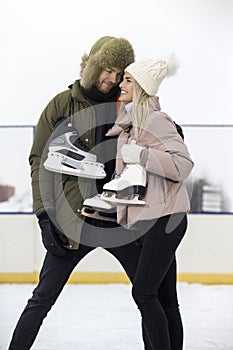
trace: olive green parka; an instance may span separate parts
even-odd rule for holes
[[[71,243],[79,242],[81,229],[83,224],[83,218],[81,214],[82,203],[84,199],[92,195],[93,180],[51,172],[44,169],[43,163],[47,156],[48,142],[58,121],[63,117],[68,118],[72,115],[72,122],[77,132],[81,139],[90,150],[95,144],[95,137],[94,132],[96,124],[94,108],[83,96],[80,87],[80,81],[77,79],[71,87],[55,96],[49,103],[41,114],[36,130],[29,158],[31,169],[32,186],[34,207],[36,215],[45,210],[53,210],[56,214],[56,219],[63,233],[69,238]]]

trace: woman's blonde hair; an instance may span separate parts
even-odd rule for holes
[[[141,87],[137,82],[135,79],[133,90],[132,108],[129,112],[130,119],[131,119],[134,130],[135,136],[136,142],[143,128],[149,114],[149,96]],[[127,103],[122,103],[121,110],[126,104]]]

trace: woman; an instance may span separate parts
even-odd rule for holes
[[[146,59],[130,64],[125,70],[124,79],[120,85],[121,91],[120,99],[122,103],[121,112],[116,125],[109,131],[108,135],[112,135],[122,130],[118,139],[118,149],[116,167],[117,181],[121,181],[121,175],[128,164],[137,164],[146,170],[147,185],[145,195],[141,198],[146,205],[119,205],[117,212],[118,222],[128,228],[138,228],[141,238],[141,254],[133,284],[132,295],[140,311],[150,342],[151,350],[167,350],[172,349],[181,350],[183,345],[183,329],[178,305],[176,287],[176,263],[175,252],[187,229],[187,213],[190,207],[187,190],[184,182],[189,175],[193,167],[193,162],[190,157],[187,147],[178,132],[175,124],[171,118],[160,110],[158,99],[156,95],[162,80],[172,72],[171,64],[165,61],[153,59]],[[166,313],[161,305],[158,289],[163,284],[163,293],[167,293],[169,302],[166,309]],[[111,181],[106,187],[111,189]],[[105,200],[109,198],[102,196]]]

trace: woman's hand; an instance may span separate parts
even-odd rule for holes
[[[140,163],[141,161],[141,153],[144,149],[144,147],[137,145],[135,141],[133,141],[129,144],[124,144],[121,149],[121,154],[124,162],[129,164],[136,163]]]

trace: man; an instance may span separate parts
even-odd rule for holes
[[[90,252],[98,246],[105,248],[121,263],[131,281],[135,274],[141,249],[132,233],[125,230],[114,222],[83,217],[82,208],[84,199],[101,192],[104,184],[110,180],[115,168],[116,138],[106,138],[105,134],[115,122],[117,111],[117,99],[120,91],[119,86],[125,67],[134,61],[134,52],[132,46],[126,39],[106,36],[99,39],[94,45],[89,54],[82,57],[80,79],[75,81],[68,89],[55,96],[43,111],[38,123],[30,155],[33,196],[34,206],[41,230],[43,244],[47,250],[40,274],[40,280],[19,319],[10,342],[9,350],[25,350],[30,349],[39,331],[42,322],[60,294],[74,268]],[[98,180],[58,173],[46,170],[43,165],[48,153],[49,143],[59,135],[63,135],[70,130],[77,132],[79,145],[85,149],[95,152],[100,162],[105,164],[106,177]],[[143,339],[145,343],[145,349],[150,349],[145,332],[143,332]],[[69,327],[64,331],[69,332]],[[169,308],[169,302],[165,306]],[[166,299],[166,294],[162,297]]]

